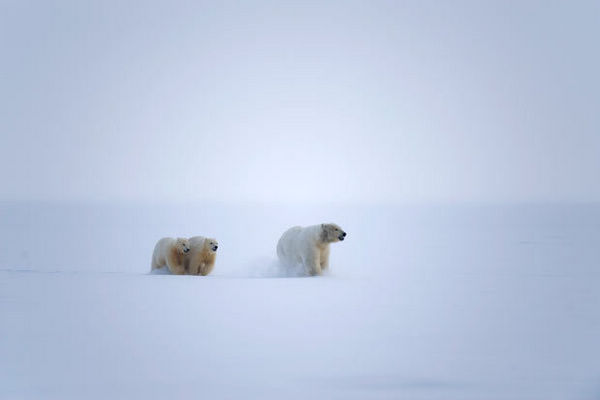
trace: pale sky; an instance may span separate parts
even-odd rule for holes
[[[0,0],[0,200],[48,201],[151,202],[217,201],[381,203],[466,201],[471,202],[600,201],[600,2],[505,2],[341,1],[337,2],[63,1]]]

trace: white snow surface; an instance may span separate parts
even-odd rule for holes
[[[252,205],[113,206],[4,203],[0,209],[0,399],[480,399],[600,399],[600,205],[313,206],[307,207]],[[349,234],[346,241],[331,246],[331,272],[321,277],[298,277],[278,267],[275,254],[276,239],[290,226],[335,221]],[[214,236],[220,243],[215,271],[208,277],[149,274],[153,245],[160,236]]]

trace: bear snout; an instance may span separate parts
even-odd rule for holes
[[[213,251],[217,251],[218,247],[219,246],[214,246],[213,249]]]

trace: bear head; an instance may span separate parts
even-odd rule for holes
[[[204,247],[209,251],[212,252],[216,252],[218,248],[218,242],[216,239],[212,238],[206,238],[204,243]]]
[[[347,234],[337,225],[333,223],[328,223],[320,225],[322,230],[321,235],[321,240],[325,243],[330,243],[344,240]]]
[[[190,244],[188,239],[184,238],[177,238],[176,241],[175,246],[178,252],[183,253],[188,253],[190,250]]]

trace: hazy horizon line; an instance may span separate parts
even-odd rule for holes
[[[0,207],[24,205],[33,206],[76,206],[105,207],[117,206],[130,207],[136,206],[149,207],[195,207],[199,206],[252,207],[266,206],[279,207],[305,207],[309,208],[316,207],[415,207],[422,206],[426,207],[449,206],[578,206],[600,206],[600,200],[499,200],[495,201],[483,200],[434,200],[412,201],[325,201],[321,202],[313,201],[292,202],[288,201],[260,201],[254,200],[232,201],[200,200],[192,200],[170,201],[163,200],[151,201],[129,200],[100,200],[66,199],[0,199]]]

